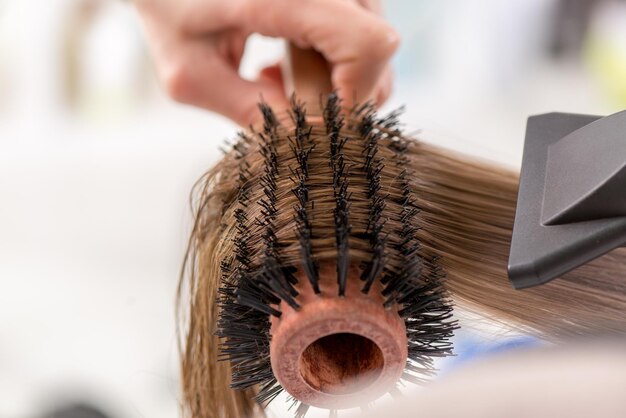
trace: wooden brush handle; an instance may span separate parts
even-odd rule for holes
[[[313,49],[303,49],[291,43],[287,43],[286,64],[283,69],[283,75],[286,93],[290,96],[295,93],[297,98],[311,104],[318,103],[321,95],[329,95],[332,91],[332,86],[330,69],[329,64],[321,54]]]

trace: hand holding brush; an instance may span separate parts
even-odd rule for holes
[[[288,94],[284,92],[281,66],[277,64],[264,68],[257,79],[252,81],[242,79],[238,73],[247,38],[253,33],[286,39],[303,49],[312,48],[322,53],[331,68],[332,85],[346,105],[350,104],[356,92],[358,101],[372,100],[381,105],[391,93],[392,77],[389,61],[399,44],[398,34],[381,16],[381,9],[379,0],[297,0],[134,0],[143,19],[160,78],[171,96],[176,100],[223,114],[243,126],[263,121],[256,107],[261,97],[276,110],[289,108]]]

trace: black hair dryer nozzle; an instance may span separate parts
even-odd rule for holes
[[[554,113],[533,116],[528,119],[517,205],[508,265],[509,278],[515,288],[526,288],[547,282],[626,243],[626,110],[607,117]]]

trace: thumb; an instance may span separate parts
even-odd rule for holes
[[[221,56],[208,49],[204,42],[190,42],[185,45],[185,51],[179,51],[177,59],[169,61],[170,65],[164,71],[165,83],[169,93],[175,100],[187,104],[204,108],[222,114],[242,126],[246,126],[257,123],[262,120],[262,116],[258,109],[258,103],[262,100],[268,104],[277,111],[287,109],[289,104],[279,78],[274,74],[261,73],[257,80],[252,81],[241,78],[236,69]]]

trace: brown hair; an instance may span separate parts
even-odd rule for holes
[[[395,222],[393,214],[399,211],[392,197],[402,192],[398,180],[401,176],[410,182],[420,211],[416,216],[421,229],[416,233],[421,245],[421,255],[427,259],[437,258],[447,276],[445,284],[456,305],[476,311],[492,319],[531,330],[547,338],[554,339],[582,333],[625,331],[626,323],[623,318],[626,307],[625,252],[615,251],[546,285],[524,290],[513,290],[507,279],[506,268],[516,200],[518,176],[507,169],[403,137],[381,118],[375,128],[387,133],[380,141],[379,155],[385,163],[381,176],[381,189],[390,203],[385,206],[388,222]],[[218,361],[220,340],[216,335],[218,310],[217,300],[221,277],[220,262],[236,252],[236,202],[242,186],[246,188],[250,202],[260,201],[263,191],[256,181],[263,172],[262,155],[258,152],[262,135],[252,132],[241,136],[241,140],[225,155],[221,161],[200,179],[193,192],[195,221],[179,289],[179,310],[185,335],[182,351],[182,373],[185,411],[192,418],[223,417],[230,418],[251,416],[262,411],[253,400],[257,389],[231,390],[231,367],[228,361]],[[296,158],[288,138],[293,129],[293,121],[286,117],[277,131],[282,140],[275,145],[278,158],[277,194],[278,216],[275,223],[278,239],[284,244],[281,261],[298,266],[301,255],[292,208],[298,201],[292,192],[294,181],[288,168]],[[322,186],[310,188],[310,199],[314,202],[310,215],[318,238],[312,240],[315,257],[319,262],[332,262],[338,257],[334,239],[335,225],[331,217],[333,201]],[[330,142],[321,118],[308,117],[316,152],[311,154],[309,183],[328,186],[333,174],[325,157],[329,152]],[[357,169],[350,171],[351,221],[356,235],[367,228],[367,182],[363,173]],[[348,163],[363,160],[362,145],[358,145],[361,134],[356,127],[360,115],[350,113],[340,135],[347,138],[343,152]],[[366,261],[366,240],[350,239],[350,261],[356,263]],[[394,158],[394,140],[403,142],[406,167],[391,163]],[[263,208],[258,205],[249,205],[247,217],[252,220]],[[242,163],[249,176],[242,185],[241,177]],[[250,245],[257,248],[262,246],[262,241],[253,238]]]

